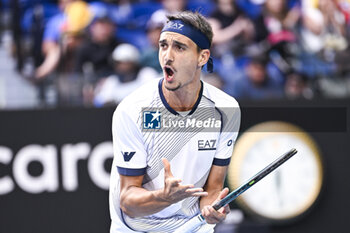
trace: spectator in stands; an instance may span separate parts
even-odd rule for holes
[[[34,71],[33,80],[38,85],[40,102],[45,105],[47,102],[47,91],[50,81],[46,79],[55,73],[59,74],[63,73],[74,72],[74,54],[76,49],[81,42],[84,35],[84,30],[91,20],[91,13],[86,2],[73,0],[60,0],[59,5],[62,12],[50,19],[45,27],[42,49],[45,58],[42,64]],[[59,84],[56,88],[58,92],[62,89]],[[63,94],[69,91],[65,91],[62,93],[57,93],[61,96],[66,96]]]
[[[244,15],[237,6],[234,0],[216,0],[217,7],[215,11],[211,14],[208,20],[212,26],[214,34],[213,43],[213,49],[214,56],[220,56],[226,53],[232,53],[236,55],[243,53],[244,44],[248,43],[253,38],[254,30],[252,22],[246,17]]]
[[[274,51],[272,52],[273,62],[279,67],[281,71],[286,73],[290,71],[292,62],[295,56],[294,51],[297,51],[291,49],[291,45],[295,45],[297,38],[295,30],[299,22],[301,15],[300,6],[296,5],[289,10],[287,3],[287,0],[265,0],[264,7],[261,16],[255,20],[255,28],[256,36],[255,38],[257,42],[264,42],[261,44],[267,45],[266,47],[262,47],[261,53]]]
[[[215,59],[216,67],[220,67],[218,70],[218,77],[223,79],[223,89],[227,94],[232,94],[232,88],[239,75],[237,61],[245,52],[245,45],[249,44],[255,31],[252,22],[243,13],[238,7],[235,0],[216,0],[216,9],[209,15],[208,20],[212,27],[214,34],[212,51],[212,55]]]
[[[142,68],[139,63],[140,53],[136,47],[130,44],[119,44],[112,53],[112,57],[114,62],[114,68],[115,74],[108,77],[99,81],[95,90],[94,105],[97,106],[103,106],[109,104],[117,104],[126,96],[144,83],[159,76],[159,73],[155,70],[149,67]]]
[[[312,52],[317,52],[323,49],[340,51],[346,49],[348,45],[346,38],[346,15],[337,7],[336,1],[332,0],[318,0],[314,1],[308,0],[304,0],[303,4],[304,24],[307,31],[304,38],[308,50]]]
[[[349,1],[347,0],[336,0],[335,2],[337,7],[342,14],[344,15],[346,23],[348,26],[350,23],[350,12]]]
[[[75,69],[76,54],[86,35],[85,30],[92,19],[92,15],[87,3],[79,0],[68,5],[65,10],[66,20],[61,28],[61,37],[59,41],[60,54],[55,71],[54,82],[55,82],[58,96],[58,105],[83,105],[83,99],[82,90],[84,82],[82,75],[76,74]]]
[[[75,72],[84,76],[84,85],[83,92],[85,105],[89,105],[92,104],[93,90],[95,85],[101,77],[102,78],[107,77],[113,73],[113,67],[111,63],[111,55],[114,49],[120,42],[116,40],[115,34],[116,30],[116,25],[111,19],[107,8],[100,8],[98,11],[94,12],[94,21],[90,24],[87,36],[82,43],[82,45],[77,49],[75,64]]]
[[[60,13],[52,17],[47,23],[45,27],[43,38],[42,51],[45,57],[43,62],[36,70],[34,76],[37,80],[41,80],[48,76],[49,74],[53,72],[57,65],[59,61],[60,55],[61,53],[59,43],[62,33],[62,28],[67,20],[64,12],[67,6],[71,3],[75,2],[77,0],[58,0],[58,4],[61,11]]]
[[[300,98],[307,99],[311,99],[314,97],[314,93],[312,89],[310,87],[306,76],[300,73],[296,72],[291,72],[293,73],[288,74],[286,80],[286,82],[284,88],[285,96],[289,99],[296,99]]]
[[[103,12],[97,12],[94,16],[94,21],[90,24],[87,36],[78,50],[76,60],[76,71],[81,72],[85,74],[88,72],[92,77],[94,81],[101,77],[105,77],[111,74],[113,70],[113,68],[109,60],[113,50],[120,43],[116,40],[115,35],[116,27],[114,23],[112,22],[107,9]]]
[[[151,17],[147,23],[146,27],[147,37],[149,41],[149,46],[141,52],[141,59],[140,63],[142,66],[146,66],[151,67],[161,74],[162,70],[162,69],[159,63],[158,55],[159,49],[159,40],[161,32],[162,29],[164,25],[163,18],[156,14]]]
[[[186,9],[187,0],[161,0],[161,1],[163,8],[158,10],[153,13],[151,17],[155,17],[159,19],[162,19],[163,23],[166,23],[167,17],[166,19],[166,15],[170,15],[182,11]]]
[[[340,3],[344,2],[340,0],[316,0],[311,2],[310,0],[303,0],[304,25],[304,29],[302,32],[303,44],[306,51],[311,54],[318,54],[323,60],[329,64],[337,63],[338,73],[350,73],[350,67],[348,61],[350,59],[349,36],[349,11],[344,10]],[[335,76],[330,74],[327,76]]]
[[[234,91],[233,96],[237,98],[256,99],[260,99],[283,98],[283,85],[278,82],[275,77],[269,76],[273,74],[268,71],[267,67],[268,61],[265,56],[259,56],[257,57],[252,57],[245,67],[244,74],[239,80],[237,80],[234,86]]]

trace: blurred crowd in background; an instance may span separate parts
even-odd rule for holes
[[[11,54],[16,60],[16,72],[38,90],[37,97],[41,106],[97,106],[116,105],[127,95],[148,80],[160,77],[162,73],[158,60],[158,39],[167,15],[186,10],[198,11],[207,17],[213,28],[214,36],[211,50],[214,61],[214,73],[208,73],[203,69],[203,80],[212,84],[238,99],[250,99],[257,100],[286,98],[290,99],[343,98],[350,96],[350,30],[350,0],[112,0],[90,1],[70,0],[0,0],[1,18],[1,33],[11,31]]]

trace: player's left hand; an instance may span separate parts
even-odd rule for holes
[[[208,224],[216,224],[222,222],[226,217],[226,216],[230,211],[230,209],[228,205],[227,205],[223,207],[218,210],[216,210],[211,206],[213,205],[207,205],[206,207],[205,205],[201,211],[201,213],[205,219]],[[224,188],[220,193],[218,196],[218,198],[211,204],[214,204],[221,200],[222,199],[229,193],[229,189],[228,188]]]

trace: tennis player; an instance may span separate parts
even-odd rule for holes
[[[229,210],[228,206],[216,211],[210,206],[227,195],[228,189],[222,187],[240,124],[240,112],[238,104],[235,99],[216,88],[200,80],[202,67],[207,63],[207,69],[212,70],[212,61],[210,57],[210,47],[213,35],[211,27],[200,13],[182,12],[168,17],[168,21],[162,31],[159,42],[159,60],[163,70],[163,77],[146,84],[124,99],[118,106],[113,116],[113,129],[114,157],[111,174],[110,195],[111,233],[146,232],[172,232],[196,215],[202,213],[209,225],[196,230],[196,232],[213,232],[213,226],[224,220]]]

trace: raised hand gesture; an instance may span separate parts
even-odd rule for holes
[[[207,196],[208,194],[209,193],[203,191],[203,188],[194,188],[194,184],[181,184],[182,180],[175,177],[173,175],[171,171],[170,163],[169,162],[166,158],[162,158],[162,161],[164,165],[164,180],[163,199],[171,203],[175,203],[189,197],[196,197]]]

